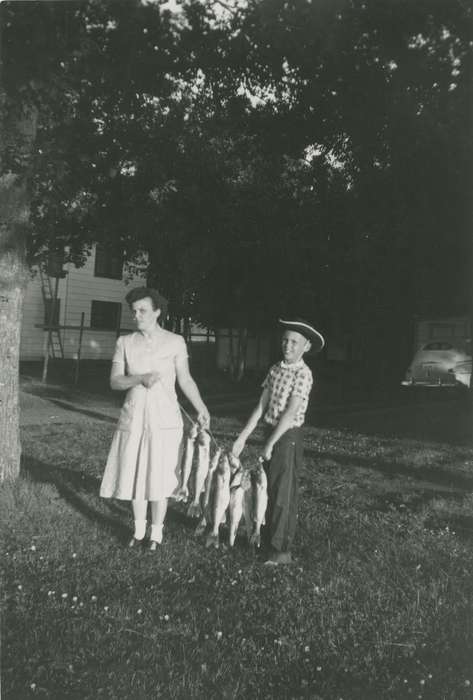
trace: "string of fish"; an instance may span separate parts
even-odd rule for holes
[[[173,497],[177,501],[188,502],[190,497],[189,484],[192,471],[194,476],[193,480],[192,499],[188,505],[187,516],[199,518],[194,534],[198,536],[206,534],[206,546],[218,548],[220,543],[220,525],[226,522],[228,513],[229,537],[229,545],[233,546],[242,516],[244,516],[247,538],[250,546],[259,547],[261,539],[260,532],[267,506],[267,480],[264,468],[260,461],[254,470],[245,469],[238,458],[220,445],[211,431],[198,425],[178,400],[179,408],[188,420],[191,427],[186,436],[180,472],[180,483]],[[196,438],[198,447],[197,463],[193,471],[194,455]],[[210,458],[210,440],[215,444],[215,453]]]

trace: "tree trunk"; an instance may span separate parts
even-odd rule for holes
[[[6,119],[5,112],[1,113],[2,139],[0,154],[0,356],[0,481],[7,479],[14,479],[19,475],[21,452],[19,434],[19,364],[22,304],[28,274],[25,259],[25,244],[29,215],[29,195],[27,185],[30,157],[36,134],[36,110],[30,109],[22,112],[17,120],[10,118]],[[15,153],[20,172],[14,173],[4,165],[4,151],[7,147]]]
[[[473,305],[472,305],[469,322],[469,332],[468,334],[469,342],[467,342],[467,346],[469,349],[469,353],[473,362]],[[470,375],[470,380],[468,397],[469,399],[469,404],[473,411],[473,370]]]
[[[23,258],[20,251],[3,252],[3,249],[0,253],[0,326],[2,330],[0,337],[0,435],[0,481],[16,478],[19,473],[21,452],[19,434],[19,356],[21,323],[25,273]]]

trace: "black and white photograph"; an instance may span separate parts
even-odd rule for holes
[[[470,0],[0,0],[0,696],[11,700],[473,700],[473,395],[471,342],[473,323],[473,5]]]

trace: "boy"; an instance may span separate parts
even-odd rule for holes
[[[248,438],[256,427],[262,416],[265,423],[265,440],[261,457],[264,461],[268,478],[268,507],[266,515],[266,527],[272,552],[266,564],[291,564],[291,549],[297,521],[298,473],[301,466],[303,449],[301,427],[304,421],[313,380],[311,371],[302,358],[311,347],[318,353],[324,346],[324,338],[314,327],[302,319],[297,318],[293,320],[279,320],[284,329],[282,340],[283,360],[272,366],[262,385],[263,390],[259,401],[233,446],[232,451],[236,456],[240,455]]]

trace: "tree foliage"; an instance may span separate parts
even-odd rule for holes
[[[301,0],[254,0],[238,4],[184,0],[173,13],[162,3],[89,0],[85,2],[3,3],[6,91],[12,105],[34,104],[38,108],[39,125],[31,185],[32,213],[29,249],[32,258],[45,248],[68,245],[69,257],[79,263],[91,242],[100,240],[124,248],[130,261],[144,251],[149,255],[149,278],[170,298],[176,313],[194,316],[211,325],[262,326],[282,312],[305,312],[331,333],[342,333],[368,345],[383,327],[386,344],[406,330],[406,321],[415,313],[465,311],[468,303],[472,142],[471,128],[472,30],[470,6],[447,0]],[[11,160],[19,150],[12,143]]]

